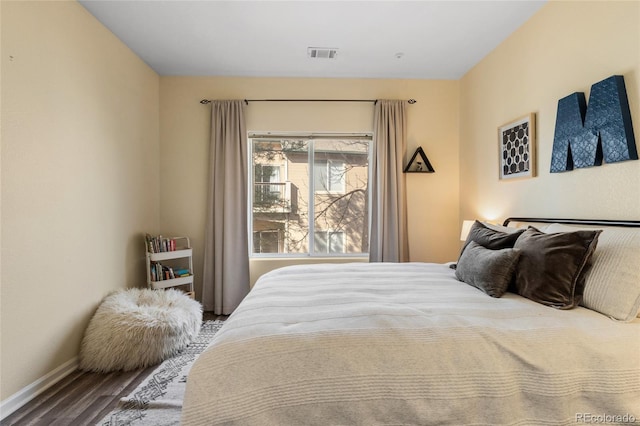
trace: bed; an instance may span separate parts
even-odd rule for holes
[[[595,228],[605,230],[584,271],[584,301],[570,309],[558,309],[508,291],[498,298],[460,280],[449,264],[389,263],[290,266],[263,275],[189,372],[181,424],[194,425],[554,425],[601,422],[616,423],[640,422],[640,318],[636,318],[640,296],[640,270],[640,227],[638,222],[597,222],[520,219],[504,223],[520,232],[531,224],[551,235]],[[616,302],[628,311],[617,319]],[[604,290],[595,288],[608,279]],[[496,232],[512,233],[501,227]]]

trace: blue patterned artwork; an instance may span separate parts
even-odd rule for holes
[[[603,161],[609,163],[638,159],[628,100],[623,76],[613,76],[592,85],[588,108],[584,93],[577,92],[559,100],[557,113],[550,171],[554,173],[601,165]]]

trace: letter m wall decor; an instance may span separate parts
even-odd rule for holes
[[[584,93],[577,92],[559,100],[557,113],[550,171],[553,173],[594,166],[600,166],[603,162],[610,163],[639,159],[636,147],[627,95],[623,76],[613,76],[592,85],[588,108],[586,102]]]

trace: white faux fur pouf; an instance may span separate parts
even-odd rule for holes
[[[157,290],[133,288],[116,292],[105,298],[89,323],[82,342],[80,353],[80,368],[87,371],[106,372],[120,370],[127,371],[156,364],[182,350],[198,335],[202,320],[202,307],[199,303],[180,291],[172,289],[166,290]]]

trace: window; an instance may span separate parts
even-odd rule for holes
[[[282,197],[280,185],[280,166],[261,164],[254,164],[254,202],[261,204],[270,204],[277,201],[280,201]]]
[[[315,192],[337,192],[344,193],[345,189],[345,161],[325,159],[323,160],[315,160],[314,165]]]
[[[280,248],[280,234],[279,230],[267,230],[263,231],[253,232],[253,245],[257,253],[278,253]]]
[[[315,238],[314,243],[315,253],[332,254],[337,254],[344,253],[344,232],[338,231],[337,232],[331,231],[316,231],[314,234]]]
[[[255,256],[335,256],[362,255],[368,253],[369,213],[370,192],[368,183],[371,142],[371,135],[262,135],[252,134],[250,140],[251,184],[249,225],[253,236],[251,254]]]

